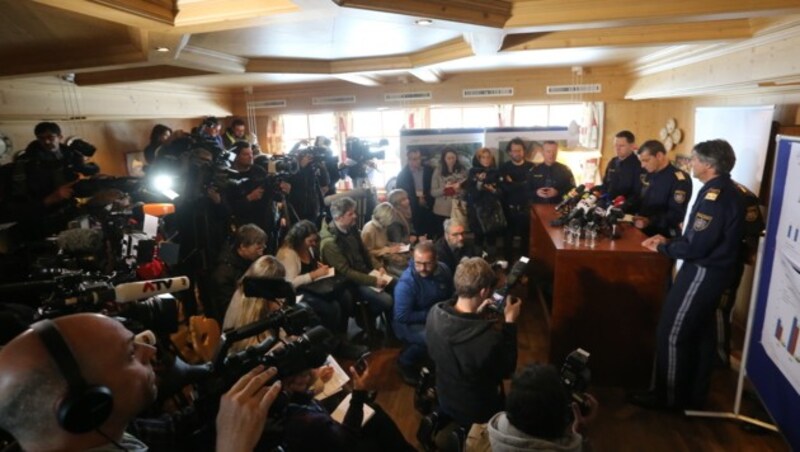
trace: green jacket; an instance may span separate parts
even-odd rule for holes
[[[361,239],[360,232],[355,226],[346,233],[342,233],[335,225],[332,220],[330,223],[322,226],[320,235],[321,239],[320,252],[321,260],[335,269],[336,275],[342,275],[348,280],[359,285],[376,286],[377,278],[368,274],[373,269],[368,252]]]

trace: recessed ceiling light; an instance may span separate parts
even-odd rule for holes
[[[432,24],[433,22],[433,20],[424,18],[423,19],[419,19],[415,20],[415,24],[419,25],[420,26],[428,26]]]
[[[167,47],[157,47],[154,49],[158,52],[160,52],[165,53],[170,51],[171,50]]]

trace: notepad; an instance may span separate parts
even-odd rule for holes
[[[333,419],[341,424],[343,423],[347,412],[350,406],[350,403],[352,398],[352,394],[348,394],[334,411],[331,415]],[[375,413],[375,410],[364,403],[363,408],[363,415],[362,426],[364,426],[372,417]]]
[[[386,274],[382,274],[377,270],[373,270],[368,274],[386,282],[387,286],[392,281],[392,277],[390,275]],[[386,286],[384,286],[384,288],[375,287],[371,287],[369,288],[373,290],[376,292],[382,292]]]
[[[316,400],[321,400],[331,396],[341,391],[345,384],[350,380],[349,376],[334,358],[329,354],[323,366],[330,366],[333,370],[333,375],[324,385],[322,391],[314,396]]]

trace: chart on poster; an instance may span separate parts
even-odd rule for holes
[[[800,414],[800,137],[778,136],[766,233],[760,264],[759,281],[753,307],[749,340],[749,351],[746,361],[747,374],[769,414],[794,450],[800,450],[800,431],[797,427]]]
[[[775,253],[772,261],[773,267],[765,309],[764,323],[761,333],[761,342],[766,352],[799,395],[800,393],[800,349],[798,339],[800,332],[800,269],[800,143],[792,143],[784,194],[781,210],[782,214],[776,229],[775,240]]]

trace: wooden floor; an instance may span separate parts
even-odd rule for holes
[[[597,419],[590,428],[590,437],[594,450],[599,451],[772,451],[788,451],[789,447],[779,434],[771,432],[748,432],[737,422],[715,419],[688,418],[682,415],[648,411],[625,403],[625,392],[619,388],[603,387],[591,387],[590,391],[600,401],[600,411]],[[398,374],[395,361],[399,348],[382,348],[373,351],[370,363],[378,393],[377,400],[395,421],[409,442],[417,446],[415,435],[420,418],[413,406],[413,389],[403,383]],[[547,357],[547,328],[543,311],[538,302],[529,302],[524,305],[519,328],[519,365],[534,362],[545,362]],[[733,406],[737,375],[733,370],[715,372],[712,391],[708,408],[715,411],[730,411]],[[767,416],[753,396],[745,396],[742,414],[766,420]]]

